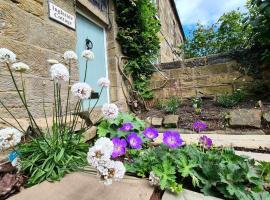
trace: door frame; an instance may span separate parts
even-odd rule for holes
[[[98,23],[89,16],[84,12],[78,8],[76,10],[76,17],[77,15],[78,14],[84,17],[88,20],[93,23],[99,27],[103,29],[104,41],[105,58],[105,64],[106,78],[110,79],[109,78],[109,74],[108,63],[108,59],[107,42],[107,35],[105,27]],[[110,91],[109,87],[106,88],[107,94],[108,103],[110,103]],[[77,20],[76,22],[76,34],[77,32]],[[77,38],[76,41],[77,43]]]

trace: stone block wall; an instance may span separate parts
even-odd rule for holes
[[[50,66],[47,62],[48,59],[54,59],[62,61],[62,55],[66,50],[75,49],[76,43],[76,32],[60,24],[56,23],[48,18],[48,1],[38,0],[0,0],[0,47],[4,47],[13,51],[17,56],[17,60],[25,63],[30,66],[30,71],[24,74],[26,89],[26,97],[29,103],[30,110],[36,118],[44,117],[42,104],[44,99],[45,110],[50,114],[52,110],[53,94],[53,84],[49,77],[49,70]],[[22,118],[27,115],[19,99],[12,82],[6,66],[0,65],[0,98],[17,117]],[[74,1],[54,0],[55,3],[71,14],[75,16]],[[79,74],[78,67],[72,67],[72,82],[78,80]],[[1,105],[0,109],[1,117],[5,118],[9,118],[10,116]],[[16,74],[16,78],[19,82],[19,74]],[[63,98],[67,95],[64,93]],[[67,85],[62,86],[67,88]]]
[[[158,0],[156,1],[157,5],[158,13],[160,19],[161,25],[160,38],[161,42],[160,47],[160,55],[159,62],[162,63],[170,62],[179,60],[182,58],[180,57],[175,55],[174,52],[178,45],[179,46],[182,42],[183,44],[184,38],[183,34],[181,31],[181,25],[178,20],[175,12],[174,11],[173,4],[171,0]]]
[[[219,94],[228,93],[232,93],[236,89],[241,87],[245,87],[252,83],[253,80],[252,77],[242,74],[239,70],[240,64],[233,60],[227,56],[221,55],[215,55],[211,56],[205,57],[200,58],[190,59],[184,61],[165,63],[158,66],[162,69],[162,72],[155,72],[151,79],[151,86],[154,90],[155,96],[157,98],[162,98],[166,99],[172,96],[178,96],[184,98],[188,98],[196,96],[209,97],[214,97]],[[167,82],[164,77],[167,77]]]

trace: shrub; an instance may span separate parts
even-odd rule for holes
[[[177,110],[181,105],[182,102],[181,101],[178,97],[170,97],[169,99],[165,101],[163,105],[164,109],[166,112],[171,114],[175,114]]]
[[[244,91],[242,89],[238,89],[231,95],[227,93],[224,94],[217,97],[217,105],[218,105],[225,108],[230,108],[236,105],[240,102],[244,100],[246,95]]]

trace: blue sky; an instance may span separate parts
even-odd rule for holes
[[[240,8],[240,10],[244,11],[244,6],[247,0],[175,0],[175,1],[185,33],[188,35],[188,31],[193,28],[194,28],[195,24],[199,21],[203,24],[211,24],[215,22],[223,13],[239,8]]]

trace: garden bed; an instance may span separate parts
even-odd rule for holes
[[[199,120],[207,122],[207,131],[222,130],[226,128],[226,124],[225,115],[229,112],[236,109],[253,109],[258,102],[254,100],[244,101],[246,102],[240,102],[238,105],[231,108],[225,108],[218,106],[214,100],[208,99],[204,99],[203,101],[201,114],[196,114],[192,105],[191,101],[183,101],[180,107],[176,110],[175,115],[179,115],[180,119],[178,125],[182,129],[187,129],[192,130],[194,122]],[[145,119],[148,117],[153,117],[153,116],[162,118],[169,114],[155,106],[149,110],[138,115],[140,118]],[[263,102],[265,106],[261,107],[262,111],[270,111],[270,102]],[[265,130],[265,132],[270,134],[270,128],[269,124],[263,123],[262,126],[262,130]]]

